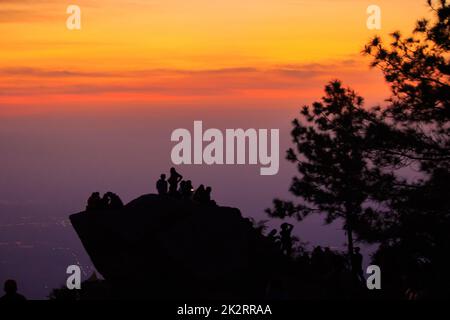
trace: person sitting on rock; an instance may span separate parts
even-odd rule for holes
[[[174,167],[173,166],[170,170],[170,176],[168,180],[169,186],[169,194],[174,195],[178,194],[177,193],[178,188],[178,184],[182,179],[183,177],[176,171]]]
[[[179,193],[182,197],[183,195],[183,194],[185,191],[186,185],[186,181],[182,180],[183,181],[180,181],[178,192],[178,195]]]
[[[203,184],[201,184],[196,190],[193,196],[193,200],[197,202],[201,203],[204,196],[205,190],[205,188]]]
[[[87,202],[86,211],[95,211],[101,209],[102,205],[102,200],[99,192],[93,192],[89,198]]]
[[[209,185],[205,190],[205,193],[204,200],[206,203],[210,201],[211,201],[211,195],[212,189]]]
[[[105,210],[109,208],[110,206],[110,198],[108,193],[105,193],[101,199],[100,205],[100,209]]]
[[[193,188],[191,180],[187,180],[189,181],[181,181],[180,186],[180,193],[182,197],[183,198],[190,199],[192,195]]]
[[[165,174],[161,174],[159,179],[156,184],[156,187],[159,195],[163,195],[167,194],[168,190],[168,183],[166,180],[166,176]]]
[[[185,193],[184,196],[187,198],[191,198],[193,193],[194,188],[193,187],[192,182],[193,181],[190,180],[186,181],[185,189]]]
[[[212,203],[211,196],[212,189],[209,185],[205,190],[204,195],[202,200],[203,200],[202,202],[206,204],[210,204]]]
[[[17,302],[26,301],[26,298],[22,295],[18,293],[17,292],[17,284],[15,280],[7,280],[4,284],[4,289],[5,295],[0,298],[0,303]]]
[[[109,199],[108,209],[112,209],[115,210],[123,208],[124,205],[122,201],[118,195],[112,192],[108,192],[104,195],[107,196]]]
[[[211,201],[211,196],[212,188],[210,187],[205,188],[203,184],[199,186],[195,192],[193,198],[194,201],[204,204],[212,205],[216,205],[216,202],[212,200]]]

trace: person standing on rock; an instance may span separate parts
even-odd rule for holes
[[[170,176],[168,180],[169,186],[169,194],[174,195],[178,194],[177,193],[178,187],[178,183],[183,179],[182,175],[181,175],[176,171],[174,167],[173,166],[170,170]]]
[[[160,179],[157,181],[156,186],[157,190],[159,195],[163,195],[167,194],[168,190],[168,183],[166,180],[166,176],[165,174],[161,174]]]

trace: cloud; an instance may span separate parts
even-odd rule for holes
[[[161,68],[155,69],[130,70],[122,71],[94,71],[96,72],[69,70],[50,70],[27,67],[18,67],[0,68],[0,76],[21,77],[25,76],[30,77],[57,78],[89,77],[96,78],[100,77],[111,78],[134,78],[154,76],[169,75],[202,76],[215,76],[240,75],[277,74],[295,77],[306,77],[311,78],[329,72],[331,65],[281,65],[266,69],[251,67],[239,67],[208,69],[165,69]],[[338,67],[337,65],[332,67]]]
[[[84,72],[64,70],[48,70],[26,67],[14,67],[12,68],[6,68],[0,69],[0,76],[25,76],[34,77],[57,78],[84,77],[104,77],[111,76],[111,73],[93,72]]]
[[[329,80],[337,78],[354,81],[367,81],[369,75],[364,67],[347,59],[341,63],[321,64],[298,64],[280,65],[264,68],[257,68],[253,66],[209,69],[157,69],[97,71],[85,71],[65,69],[43,69],[26,67],[0,68],[0,79],[7,78],[0,87],[0,96],[4,99],[11,97],[66,95],[91,96],[107,94],[126,94],[130,96],[148,95],[172,97],[192,97],[233,95],[248,94],[258,92],[264,94],[289,92],[321,88]]]

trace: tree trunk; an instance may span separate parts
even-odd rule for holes
[[[355,272],[355,270],[353,270],[353,265],[352,260],[353,262],[354,247],[352,231],[352,225],[349,214],[348,216],[347,214],[346,228],[347,234],[347,244],[348,256],[351,269],[352,272]]]

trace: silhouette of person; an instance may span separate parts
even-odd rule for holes
[[[178,192],[183,198],[186,191],[186,181],[182,180],[180,183]]]
[[[292,251],[292,238],[291,233],[293,229],[293,225],[288,223],[283,223],[281,226],[280,236],[281,244],[282,251],[288,256],[290,256]]]
[[[183,177],[176,171],[174,167],[173,166],[170,170],[170,176],[168,180],[169,186],[169,194],[170,194],[174,195],[177,194],[178,187],[178,183],[182,180]]]
[[[93,211],[98,210],[101,208],[102,204],[102,200],[99,192],[93,192],[89,198],[87,202],[86,211]]]
[[[118,195],[114,193],[110,192],[107,192],[105,195],[109,200],[108,208],[111,209],[121,209],[124,205],[122,201]]]
[[[196,190],[193,196],[193,200],[197,202],[202,202],[204,196],[205,190],[205,188],[203,184],[201,184]]]
[[[156,186],[158,193],[158,194],[163,195],[167,194],[168,190],[168,183],[166,180],[166,176],[165,174],[161,174],[160,177],[161,178],[157,181]]]
[[[192,183],[191,179],[190,181],[189,179],[187,182],[186,180],[184,196],[188,198],[190,198],[192,195],[194,189]]]
[[[211,195],[212,189],[209,185],[205,190],[204,194],[203,199],[202,199],[204,203],[208,203],[207,204],[211,202]]]
[[[183,198],[187,198],[188,199],[191,197],[193,188],[191,179],[187,181],[181,181],[180,184],[180,193]]]
[[[26,298],[22,295],[18,293],[17,292],[17,284],[15,280],[9,280],[5,281],[4,285],[4,289],[5,295],[0,298],[0,302],[17,302],[26,301]]]
[[[101,199],[100,206],[101,209],[108,209],[110,206],[110,198],[108,193],[105,193]]]
[[[362,265],[363,261],[363,257],[361,253],[360,254],[360,249],[359,247],[355,247],[351,258],[352,270],[358,281],[364,282],[365,281],[363,273],[363,269]]]

